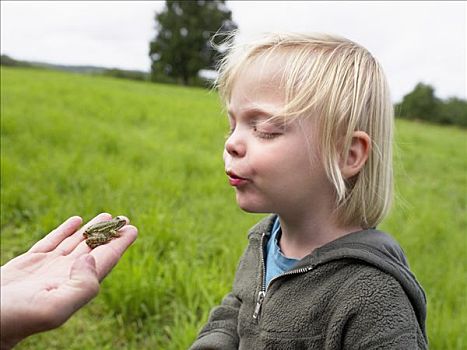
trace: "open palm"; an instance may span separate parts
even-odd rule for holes
[[[82,222],[80,217],[71,217],[56,229],[34,245],[28,252],[13,259],[1,268],[1,321],[2,349],[8,349],[28,335],[60,326],[76,311],[94,297],[99,292],[99,283],[111,270],[131,243],[136,239],[137,230],[134,226],[126,225],[120,231],[121,237],[101,246],[91,250],[84,241],[82,233],[88,226],[111,218],[110,214],[100,214],[78,230]]]

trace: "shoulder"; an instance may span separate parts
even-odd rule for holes
[[[400,283],[391,275],[382,271],[376,267],[368,264],[358,262],[347,265],[343,272],[348,274],[349,276],[343,284],[341,290],[344,297],[346,294],[348,299],[358,299],[360,303],[370,302],[375,303],[379,303],[389,299],[393,301],[397,299],[404,303],[410,303],[406,294]]]
[[[425,341],[413,307],[401,284],[392,276],[370,265],[358,264],[358,267],[353,266],[351,277],[346,280],[341,289],[336,295],[335,300],[336,301],[333,318],[335,322],[345,328],[346,332],[344,336],[346,344],[359,344],[364,348],[371,349],[375,348],[425,348]],[[385,346],[379,347],[382,343]]]
[[[346,316],[358,321],[355,325],[362,329],[370,329],[374,327],[388,329],[399,329],[400,332],[410,332],[417,333],[416,329],[418,324],[414,309],[408,297],[400,283],[392,276],[372,266],[364,264],[352,264],[351,273],[350,277],[344,282],[336,297],[338,308],[342,308],[348,312]]]

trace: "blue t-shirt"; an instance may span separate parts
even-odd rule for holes
[[[291,270],[298,260],[298,259],[287,258],[281,251],[279,246],[279,242],[281,234],[281,230],[279,218],[277,216],[272,229],[271,236],[267,244],[265,255],[266,257],[266,287],[268,286],[270,281],[275,277],[287,271]]]

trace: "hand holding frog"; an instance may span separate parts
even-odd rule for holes
[[[129,246],[136,238],[137,230],[134,226],[126,225],[121,228],[121,220],[127,218],[119,217],[112,220],[110,214],[100,214],[79,230],[82,220],[78,217],[71,217],[56,229],[34,245],[28,252],[13,259],[1,267],[1,349],[9,349],[25,337],[35,333],[55,328],[61,325],[76,311],[97,295],[99,288],[99,283],[112,269]],[[106,245],[99,246],[92,250],[84,240],[83,232],[92,225],[102,221],[115,222],[120,222],[113,232],[119,229],[119,238],[109,241]],[[107,231],[100,231],[100,235]]]

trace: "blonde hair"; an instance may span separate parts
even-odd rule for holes
[[[288,118],[315,117],[321,153],[328,178],[333,184],[336,194],[336,214],[340,223],[346,225],[358,225],[365,228],[374,227],[386,216],[390,208],[393,190],[392,157],[393,110],[385,75],[379,63],[365,48],[345,38],[323,34],[270,33],[259,40],[246,45],[231,45],[226,56],[221,60],[216,84],[223,102],[228,106],[233,86],[242,69],[261,57],[265,65],[269,62],[279,57],[284,60],[280,85],[284,89],[286,103],[281,115],[272,117]],[[361,171],[350,180],[343,178],[338,164],[340,156],[348,154],[354,131],[365,131],[373,141],[369,156]]]

